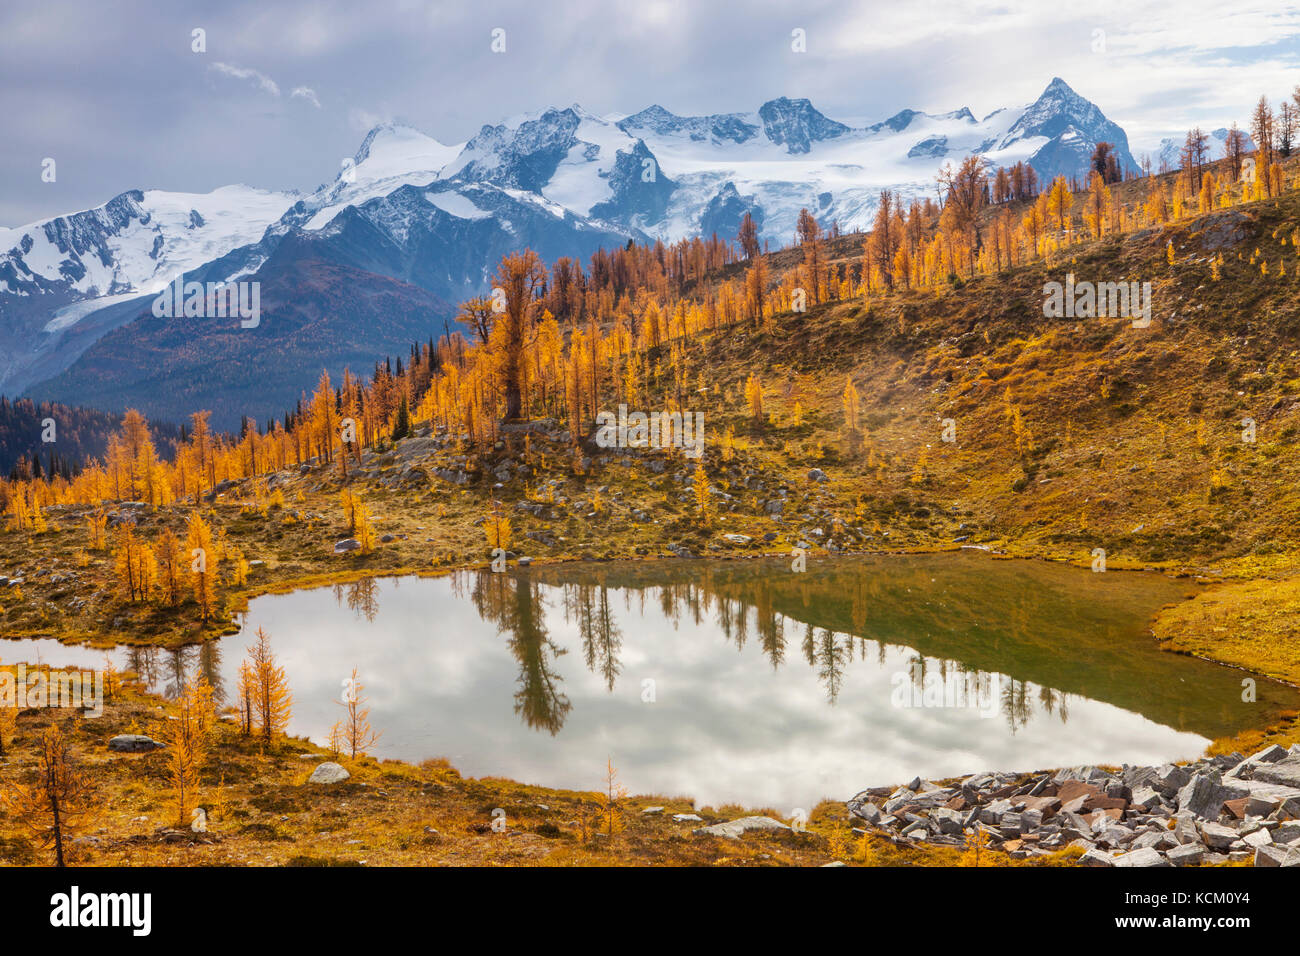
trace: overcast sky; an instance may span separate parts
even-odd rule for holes
[[[218,4],[89,0],[5,0],[0,18],[0,225],[11,226],[95,206],[130,187],[204,191],[232,182],[305,192],[332,178],[371,126],[384,121],[409,122],[446,143],[461,143],[485,124],[544,107],[579,103],[596,114],[634,112],[655,102],[680,114],[751,111],[775,96],[807,97],[829,117],[856,125],[885,118],[906,107],[936,112],[967,106],[980,118],[998,107],[1025,105],[1057,74],[1127,130],[1135,157],[1194,124],[1209,128],[1245,121],[1261,92],[1275,103],[1300,83],[1300,5],[1294,3],[1128,0],[1112,3],[1002,2],[746,2],[711,0],[480,0],[452,3],[423,0],[232,0]],[[57,181],[41,182],[41,163],[46,156],[56,159]],[[206,31],[206,53],[192,53],[192,30]],[[505,53],[492,53],[492,30],[505,30]],[[791,50],[794,29],[806,31],[806,53]]]

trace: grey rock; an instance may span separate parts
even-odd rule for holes
[[[308,783],[325,785],[339,783],[350,778],[350,773],[343,767],[336,763],[327,761],[318,765],[308,779]]]
[[[930,819],[936,822],[941,833],[949,835],[961,835],[964,831],[964,823],[965,815],[957,811],[944,807],[938,807],[931,811]]]
[[[1283,823],[1273,830],[1272,836],[1274,844],[1300,844],[1300,822],[1296,821]]]
[[[883,808],[886,813],[893,813],[898,809],[909,804],[915,796],[914,792],[908,788],[902,788],[893,794],[889,800],[885,802]]]
[[[1159,850],[1167,850],[1181,845],[1169,832],[1149,831],[1136,836],[1132,841],[1130,845],[1133,850],[1145,847],[1149,847]]]
[[[1213,822],[1204,822],[1200,828],[1201,836],[1206,845],[1217,850],[1223,850],[1228,848],[1239,839],[1239,834],[1234,828]]]
[[[764,830],[773,831],[790,829],[788,825],[769,817],[763,816],[748,816],[726,822],[698,828],[692,831],[694,836],[705,835],[737,839],[746,832],[753,830]]]
[[[133,734],[117,735],[109,740],[108,747],[110,751],[126,753],[145,753],[164,748],[165,745],[146,736]]]
[[[1220,775],[1215,771],[1203,771],[1196,774],[1177,794],[1178,807],[1182,811],[1188,811],[1200,818],[1213,819],[1217,818],[1225,800],[1248,795],[1249,791],[1240,787],[1223,785]]]
[[[1114,867],[1169,867],[1173,865],[1163,856],[1153,848],[1142,848],[1121,855],[1114,860]]]
[[[1256,848],[1263,846],[1270,845],[1273,841],[1270,833],[1267,829],[1261,828],[1247,834],[1242,838],[1247,845]]]
[[[849,805],[850,812],[872,824],[879,824],[883,816],[882,812],[879,807],[872,803],[868,802],[851,801]]]
[[[1288,756],[1287,750],[1277,745],[1272,745],[1239,762],[1225,773],[1225,777],[1243,777],[1249,779],[1253,774],[1254,769],[1261,764],[1269,764],[1279,762]]]
[[[1149,786],[1142,786],[1133,791],[1130,803],[1132,807],[1140,810],[1146,811],[1160,803],[1162,799],[1160,795],[1156,790]]]
[[[1300,849],[1274,845],[1260,846],[1254,852],[1254,867],[1293,867],[1300,866]]]
[[[1158,768],[1152,786],[1167,796],[1172,795],[1183,788],[1191,780],[1191,775],[1184,768],[1171,764],[1166,764]]]
[[[1300,789],[1300,756],[1290,755],[1284,759],[1271,763],[1254,766],[1251,776],[1253,780],[1286,787]]]
[[[1089,867],[1113,867],[1116,865],[1114,859],[1108,854],[1103,851],[1095,849],[1090,849],[1081,856],[1077,861],[1077,865]]]
[[[1205,847],[1198,843],[1187,843],[1172,848],[1166,851],[1166,858],[1176,866],[1188,866],[1200,864],[1205,856]]]
[[[1124,846],[1132,842],[1135,836],[1134,832],[1126,827],[1112,822],[1102,827],[1097,835],[1097,843],[1113,849]]]

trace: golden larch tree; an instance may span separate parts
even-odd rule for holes
[[[357,668],[353,667],[349,681],[345,683],[345,691],[341,703],[345,710],[345,716],[339,727],[339,742],[353,760],[380,739],[381,733],[374,731],[369,721],[368,699],[363,694],[364,686],[359,680]]]
[[[207,621],[214,611],[216,599],[215,581],[220,555],[214,544],[210,526],[198,512],[192,512],[188,519],[186,545],[190,560],[189,573],[195,599],[201,610],[203,620]]]
[[[249,663],[252,682],[252,712],[264,744],[270,744],[274,734],[285,732],[291,715],[292,699],[284,669],[276,663],[276,658],[270,646],[270,636],[260,626],[256,633],[257,641],[250,653]]]
[[[94,790],[90,778],[77,764],[69,742],[57,724],[51,724],[42,737],[34,780],[8,782],[0,791],[0,803],[13,820],[36,835],[43,846],[54,848],[57,867],[65,866],[64,844],[66,840],[87,829],[94,820],[96,807]]]

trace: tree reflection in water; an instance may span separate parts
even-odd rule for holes
[[[519,663],[518,688],[514,694],[515,710],[530,728],[546,730],[553,735],[558,733],[573,705],[562,689],[563,680],[556,667],[556,659],[568,652],[549,639],[545,624],[546,607],[539,585],[526,575],[495,573],[487,570],[473,573],[470,598],[481,617],[495,624],[507,638],[511,652]]]
[[[548,633],[548,614],[562,614],[565,625],[576,629],[582,663],[612,695],[622,675],[627,630],[640,638],[656,607],[667,625],[677,629],[683,621],[712,626],[739,653],[761,653],[774,673],[793,666],[809,667],[833,707],[839,701],[856,658],[866,666],[886,665],[891,653],[905,652],[918,698],[930,674],[943,683],[960,682],[986,701],[996,691],[997,708],[1013,734],[1036,717],[1068,722],[1072,693],[1098,697],[1056,645],[1065,636],[1077,642],[1084,633],[1072,621],[1091,600],[1059,586],[1045,594],[1034,577],[1024,586],[988,587],[984,579],[959,575],[937,580],[929,567],[893,563],[886,574],[868,565],[839,565],[811,574],[792,574],[776,564],[683,562],[666,566],[594,565],[453,573],[448,581],[453,597],[469,601],[479,617],[497,627],[518,667],[513,709],[528,727],[558,735],[574,705],[566,692],[560,659],[567,651]],[[149,688],[174,698],[191,672],[207,677],[219,703],[227,699],[221,642],[169,649],[126,647],[124,665]],[[398,586],[399,581],[364,578],[331,588],[338,606],[371,623],[377,619],[382,588]],[[1092,628],[1089,658],[1109,649],[1105,620]],[[1116,673],[1115,666],[1098,661],[1103,676]],[[999,676],[1024,671],[1014,679]]]
[[[643,616],[647,600],[657,603],[665,621],[676,629],[684,618],[701,625],[711,619],[726,641],[742,652],[752,635],[775,672],[786,666],[787,629],[802,631],[801,654],[823,687],[829,704],[836,705],[854,657],[885,663],[890,648],[906,648],[902,642],[885,640],[875,632],[889,627],[872,621],[869,609],[895,597],[877,577],[857,575],[832,590],[848,599],[849,632],[819,626],[777,611],[777,604],[814,609],[824,590],[800,575],[791,602],[785,577],[755,576],[721,582],[706,565],[691,580],[639,585],[622,577],[612,584],[603,568],[583,569],[578,581],[543,582],[529,571],[494,572],[481,570],[453,574],[452,591],[462,599],[467,593],[479,615],[503,633],[520,668],[514,708],[528,726],[557,734],[571,709],[557,661],[567,651],[548,636],[546,591],[556,592],[565,623],[577,627],[584,665],[612,694],[623,670],[619,658],[625,639],[613,609],[618,591],[623,593],[623,607],[634,617]],[[1037,712],[1068,721],[1068,695],[1052,688],[1002,677],[998,707],[1013,734]],[[962,680],[985,701],[993,688],[995,673],[966,667],[961,661],[917,653],[911,663],[912,678],[919,692],[932,669],[942,681]],[[1023,596],[1009,609],[1010,627],[1030,627],[1031,612]],[[1037,687],[1037,707],[1030,690]]]

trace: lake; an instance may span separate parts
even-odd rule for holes
[[[1283,709],[1300,709],[1300,692],[1261,680],[1257,703],[1242,702],[1242,672],[1158,650],[1148,624],[1160,606],[1186,598],[1195,586],[1156,574],[1091,570],[965,553],[809,559],[806,573],[793,573],[788,559],[588,563],[364,581],[253,599],[239,635],[179,651],[120,647],[110,652],[117,666],[138,671],[153,690],[173,695],[180,673],[200,668],[223,695],[233,694],[235,672],[259,627],[266,629],[295,694],[291,731],[322,743],[341,714],[342,681],[357,667],[380,739],[370,753],[413,761],[445,756],[467,776],[503,776],[548,787],[598,789],[609,758],[632,793],[693,796],[700,806],[736,803],[788,812],[826,797],[842,800],[867,787],[989,770],[1023,770],[1090,763],[1154,763],[1200,755],[1210,739],[1268,723]],[[0,645],[0,659],[87,667],[100,665],[106,653],[42,640]]]

